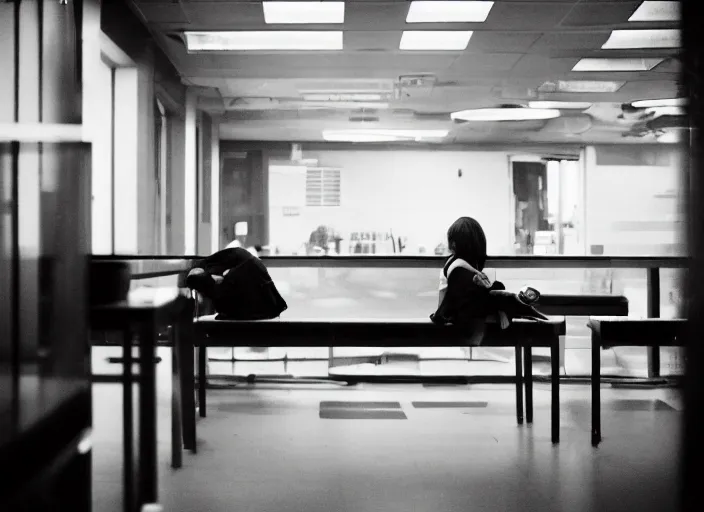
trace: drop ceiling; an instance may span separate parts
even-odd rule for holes
[[[448,130],[444,143],[502,142],[589,143],[653,143],[657,137],[651,126],[681,125],[682,116],[669,116],[669,123],[652,123],[661,113],[653,110],[623,111],[622,104],[637,100],[677,97],[680,68],[677,48],[602,50],[613,30],[678,29],[678,21],[628,22],[643,1],[617,0],[496,0],[484,23],[406,23],[410,1],[353,0],[345,2],[345,23],[334,25],[266,25],[261,1],[160,1],[134,0],[134,6],[181,75],[184,83],[194,87],[199,95],[199,107],[219,116],[222,138],[246,140],[321,141],[322,131],[364,128]],[[181,36],[184,31],[343,30],[343,51],[255,51],[188,53]],[[560,118],[538,121],[471,123],[452,122],[451,112],[510,104],[523,105],[538,100],[594,103],[585,111],[563,111]],[[460,30],[473,32],[467,48],[461,51],[400,51],[399,44],[404,30]],[[571,69],[583,58],[663,59],[649,71],[575,72]],[[307,94],[321,91],[329,94],[378,92],[384,108],[361,108],[343,103],[308,104],[303,97]],[[624,83],[615,93],[560,93],[543,84],[572,80],[615,81]]]

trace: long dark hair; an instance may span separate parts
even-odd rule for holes
[[[486,249],[486,239],[485,234],[480,224],[474,219],[470,217],[461,217],[450,226],[447,233],[448,247],[453,254],[466,261],[478,270],[483,270],[487,258]]]

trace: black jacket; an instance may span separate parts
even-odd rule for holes
[[[208,285],[199,291],[212,301],[220,319],[255,320],[276,318],[287,309],[287,304],[279,293],[264,264],[256,257],[243,248],[232,248],[222,250],[206,258],[194,262],[192,268],[203,268],[207,275]],[[210,275],[222,275],[227,271],[222,282],[214,286],[209,283],[212,279]]]
[[[456,267],[447,275],[451,265],[456,261],[458,257],[452,256],[447,262],[443,270],[444,275],[447,279],[447,286],[444,298],[435,313],[431,314],[431,321],[440,324],[451,324],[463,326],[476,326],[476,320],[483,320],[502,311],[511,319],[519,317],[535,319],[547,319],[532,307],[521,302],[513,293],[505,291],[505,286],[497,280],[489,286],[487,278],[481,272],[469,270],[463,266]]]

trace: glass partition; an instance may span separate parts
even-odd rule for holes
[[[324,265],[291,263],[265,258],[270,274],[289,307],[283,316],[287,318],[310,319],[383,318],[388,319],[427,318],[437,307],[441,259],[436,262],[415,262],[409,259],[397,267],[390,265],[379,266],[373,261],[354,263],[329,261]],[[579,294],[624,295],[629,301],[629,316],[645,318],[648,314],[648,285],[646,268],[593,268],[585,261],[586,268],[517,268],[510,268],[511,264],[520,265],[520,261],[497,260],[501,264],[485,269],[490,278],[502,281],[509,290],[517,290],[526,284],[535,287],[545,294]],[[326,347],[277,347],[269,350],[237,347],[232,349],[214,348],[209,350],[214,373],[273,372],[271,365],[281,366],[284,359],[293,364],[315,361],[327,364],[329,353]],[[589,375],[591,337],[586,317],[567,317],[567,331],[560,357],[565,372],[572,376]],[[422,361],[467,359],[510,363],[513,356],[513,349],[489,349],[460,347],[424,348],[405,347],[399,352],[416,354]],[[178,271],[189,267],[190,260],[139,260],[131,262],[134,270],[133,288],[178,285],[178,275],[154,275],[160,272]],[[603,352],[603,372],[608,375],[647,376],[647,348],[622,348]],[[661,268],[660,273],[660,317],[671,318],[679,316],[683,300],[684,269]],[[381,347],[335,348],[335,364],[377,358],[386,351]],[[680,349],[661,348],[661,371],[663,375],[683,374],[684,362]],[[537,356],[549,356],[548,351],[537,350]],[[318,375],[325,370],[324,365],[316,370]],[[502,371],[510,372],[509,364]],[[235,367],[230,366],[237,359]]]

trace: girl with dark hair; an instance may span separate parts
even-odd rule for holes
[[[482,227],[475,219],[468,217],[461,217],[450,226],[447,233],[448,248],[452,254],[444,266],[441,275],[438,310],[431,316],[432,321],[439,324],[454,324],[466,327],[471,337],[470,344],[477,345],[481,343],[487,323],[499,323],[502,329],[508,328],[511,318],[520,317],[541,320],[548,319],[532,307],[539,297],[537,290],[529,288],[518,294],[507,292],[503,283],[496,281],[492,283],[483,271],[487,257],[486,250],[486,238]]]

